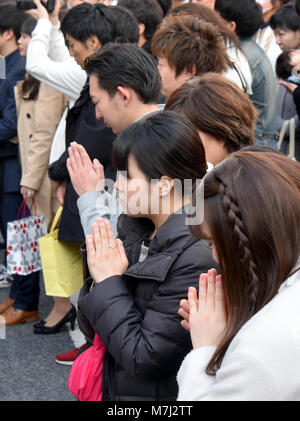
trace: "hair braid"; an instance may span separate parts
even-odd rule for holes
[[[238,250],[241,255],[241,261],[245,275],[249,277],[248,294],[251,311],[255,311],[257,307],[258,289],[259,279],[257,274],[258,270],[254,260],[253,254],[250,246],[246,227],[245,226],[240,211],[239,206],[232,193],[221,179],[218,178],[219,182],[219,192],[221,196],[224,209],[228,218],[229,223],[232,228],[233,232],[238,240]]]

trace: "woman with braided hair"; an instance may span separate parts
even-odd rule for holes
[[[185,358],[177,376],[179,387],[178,400],[249,400],[300,400],[300,187],[300,164],[272,151],[260,152],[249,150],[234,153],[208,173],[203,180],[204,190],[204,222],[200,225],[191,227],[192,233],[199,238],[207,238],[212,244],[214,257],[220,268],[220,275],[213,269],[200,276],[198,297],[196,288],[189,288],[188,301],[182,300],[179,312],[183,317],[182,326],[190,332],[194,349]]]

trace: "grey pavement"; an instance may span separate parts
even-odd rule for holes
[[[58,365],[55,361],[55,357],[58,353],[68,351],[75,348],[67,329],[57,334],[45,335],[38,335],[33,333],[33,323],[24,323],[16,326],[6,327],[5,332],[6,339],[1,339],[3,335],[3,330],[1,330],[0,340],[0,401],[72,401],[76,400],[69,390],[67,384],[70,371],[70,366],[66,366]],[[41,288],[40,301],[40,318],[46,317],[53,305],[53,298],[45,295],[42,278],[40,284]],[[7,297],[9,293],[9,288],[0,288],[0,302],[4,301]],[[3,262],[3,252],[1,250],[0,261]]]

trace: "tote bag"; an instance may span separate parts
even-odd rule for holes
[[[16,274],[24,276],[42,269],[42,265],[38,242],[40,237],[44,236],[47,232],[45,220],[43,215],[36,216],[32,215],[26,217],[26,200],[23,200],[18,213],[16,220],[7,223],[7,248],[6,252],[7,258],[7,274]],[[20,219],[20,215],[23,209],[23,218]],[[35,206],[33,200],[33,206]]]
[[[65,297],[69,297],[81,288],[83,284],[83,267],[80,252],[80,244],[64,241],[58,239],[58,230],[57,225],[63,209],[62,205],[58,210],[55,217],[49,233],[43,237],[39,239],[39,243],[46,294],[52,296]]]

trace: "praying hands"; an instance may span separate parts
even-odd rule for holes
[[[109,277],[117,275],[122,275],[126,270],[128,266],[128,262],[123,244],[121,240],[115,239],[110,222],[102,218],[98,218],[96,223],[92,225],[92,234],[86,237],[87,256],[89,269],[93,279],[97,283],[101,282]]]
[[[190,331],[192,343],[194,349],[206,346],[218,346],[227,327],[227,319],[225,301],[222,284],[221,276],[217,274],[216,269],[210,269],[207,274],[201,274],[199,282],[199,293],[197,298],[197,292],[195,288],[189,288],[188,296],[188,300],[182,300],[180,304],[181,307],[178,312],[184,319],[181,324],[186,330]]]
[[[96,159],[92,162],[84,147],[76,142],[72,142],[68,150],[69,154],[69,158],[67,160],[67,167],[73,187],[77,194],[80,196],[87,192],[96,190],[101,191],[104,189],[105,178],[104,175],[104,169],[100,162]]]

